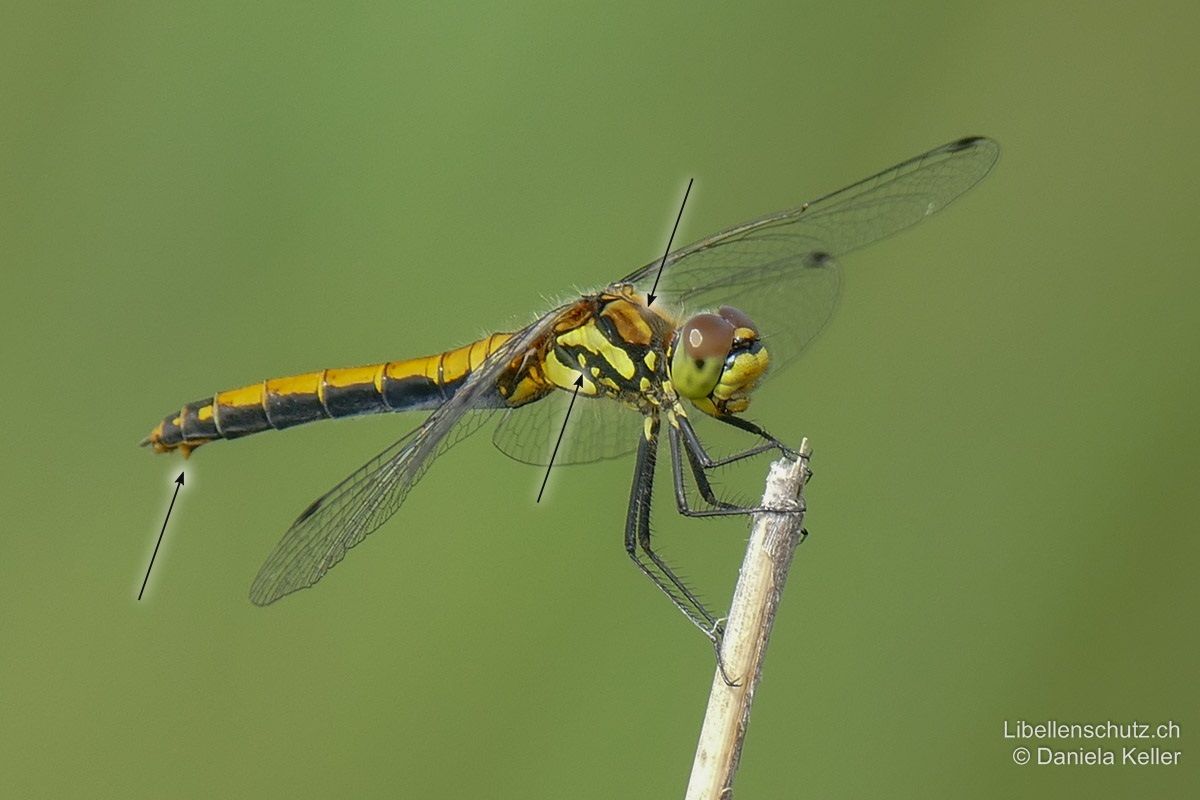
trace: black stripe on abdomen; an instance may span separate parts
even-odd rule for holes
[[[323,419],[329,417],[317,393],[284,393],[272,391],[269,380],[263,403],[267,421],[271,427],[280,430],[307,422]]]
[[[179,427],[184,441],[215,439],[220,436],[215,420],[212,414],[212,397],[186,404],[181,412]]]
[[[325,407],[331,417],[340,417],[383,412],[389,410],[376,386],[374,376],[369,380],[361,380],[350,382],[344,380],[340,370],[328,370],[323,381],[322,393]]]
[[[242,405],[232,405],[218,402],[215,415],[220,433],[222,438],[233,438],[258,432],[271,428],[265,411],[261,403]]]
[[[385,374],[382,380],[383,389],[382,400],[390,410],[418,410],[434,408],[443,403],[443,393],[435,381],[420,375],[410,375],[402,377],[390,377]]]

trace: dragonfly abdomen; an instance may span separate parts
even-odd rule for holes
[[[507,333],[498,333],[452,350],[418,358],[350,368],[331,369],[266,380],[189,403],[177,412],[166,416],[142,442],[160,453],[178,449],[186,455],[196,447],[213,440],[235,438],[267,430],[279,430],[315,420],[397,411],[433,409],[449,398],[473,371],[512,336]]]

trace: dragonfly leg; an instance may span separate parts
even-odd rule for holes
[[[691,449],[681,446],[679,430],[671,426],[669,430],[669,438],[672,460],[672,470],[677,508],[686,515],[691,515],[692,510],[688,501],[683,470],[682,457],[687,457],[696,486],[703,499],[712,506],[726,511],[731,514],[745,513],[743,509],[735,504],[720,500],[715,494],[704,470]]]
[[[787,446],[760,426],[743,418],[732,415],[714,417],[720,422],[750,433],[764,440],[764,444],[756,446],[747,451],[719,460],[718,466],[753,455],[775,449],[782,455],[792,460],[799,460],[800,454]]]
[[[698,458],[705,469],[720,467],[776,449],[794,459],[799,455],[786,448],[783,444],[754,424],[736,417],[715,417],[717,419],[740,429],[749,431],[765,439],[763,443],[725,457],[713,458],[705,450],[686,415],[677,412],[676,417],[689,448]]]
[[[639,444],[625,531],[625,546],[628,554],[638,568],[662,591],[669,597],[675,606],[715,644],[719,645],[724,626],[709,612],[698,598],[651,547],[650,514],[653,482],[657,453],[659,421],[653,417],[645,436]]]
[[[780,440],[769,433],[759,425],[739,417],[730,415],[716,418],[721,422],[751,433],[762,438],[773,448],[778,449],[781,454],[791,460],[799,460],[801,456],[799,452],[792,449],[783,444]]]
[[[677,506],[681,514],[691,517],[705,517],[743,515],[765,512],[788,513],[804,513],[803,506],[793,509],[781,509],[758,506],[741,506],[717,499],[707,478],[706,470],[720,466],[774,448],[769,444],[762,445],[727,459],[714,460],[708,456],[686,417],[678,416],[679,426],[670,428],[669,437],[673,462],[672,466]],[[702,499],[714,507],[709,509],[693,509],[688,501],[684,479],[681,452],[687,459]]]

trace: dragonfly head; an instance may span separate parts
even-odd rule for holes
[[[717,313],[702,313],[690,317],[678,331],[671,359],[671,382],[678,394],[687,398],[698,408],[711,415],[720,416],[744,412],[749,404],[749,394],[766,371],[768,364],[768,354],[762,343],[756,326],[745,313],[730,306],[722,306]]]

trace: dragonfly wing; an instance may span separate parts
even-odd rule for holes
[[[263,565],[251,587],[250,598],[256,605],[267,605],[292,592],[313,585],[351,549],[393,515],[436,457],[478,429],[491,415],[496,381],[508,364],[551,328],[562,308],[548,314],[510,339],[476,370],[450,399],[437,408],[422,424],[376,456],[313,503],[294,522]]]
[[[556,465],[584,464],[624,456],[637,449],[644,418],[636,411],[610,399],[578,396],[567,417],[572,395],[564,391],[556,391],[547,397],[529,405],[505,411],[493,433],[493,443],[504,454],[520,463],[547,466],[561,432],[562,439],[554,459]]]
[[[732,240],[696,253],[689,261],[687,275],[697,282],[686,288],[659,290],[665,305],[672,308],[676,319],[685,319],[696,311],[731,305],[747,313],[757,326],[770,356],[771,375],[792,363],[825,326],[835,309],[841,288],[841,271],[837,261],[819,249],[813,241],[799,236],[763,234],[748,240]],[[754,269],[745,269],[746,264],[754,264]]]
[[[985,177],[999,156],[999,146],[992,140],[976,137],[949,143],[817,200],[738,225],[670,253],[663,262],[653,261],[622,280],[648,293],[658,279],[657,295],[689,312],[722,303],[737,305],[760,325],[775,365],[790,362],[826,323],[836,303],[841,281],[835,258],[906,229],[945,207]],[[785,343],[780,337],[797,337]]]

